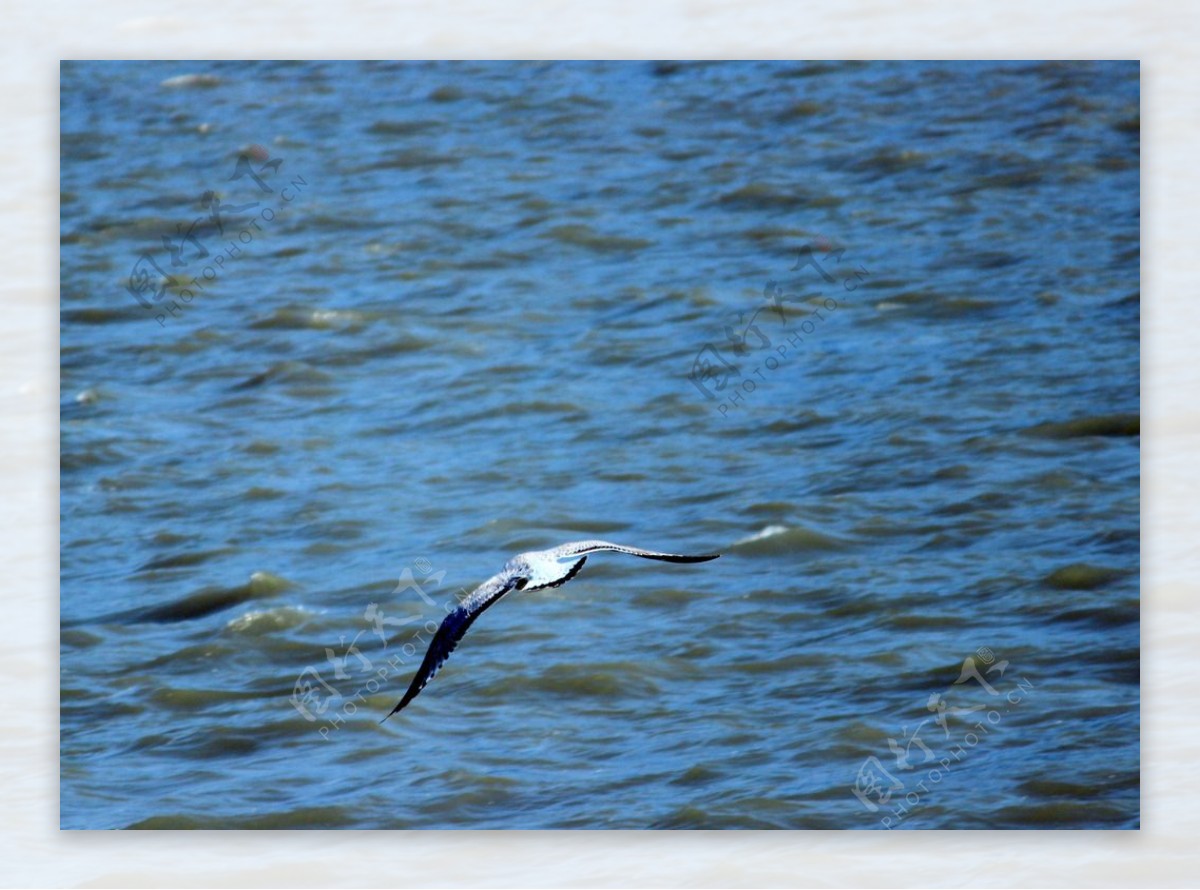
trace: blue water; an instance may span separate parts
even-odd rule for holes
[[[61,821],[63,828],[1130,828],[1139,825],[1139,70],[1136,63],[440,63],[103,63],[63,63],[61,82]],[[383,725],[446,608],[518,552],[588,537],[723,558],[703,565],[665,565],[598,553],[566,587],[509,595],[482,617],[422,696]]]

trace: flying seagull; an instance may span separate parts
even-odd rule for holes
[[[613,551],[649,559],[677,563],[696,563],[716,559],[721,554],[701,555],[683,555],[660,552],[625,546],[598,540],[586,540],[562,545],[552,549],[522,553],[509,560],[501,572],[481,584],[455,609],[446,616],[430,644],[422,662],[409,687],[399,702],[384,720],[402,709],[419,694],[435,675],[479,615],[509,592],[515,590],[531,591],[561,586],[581,571],[589,553],[601,551]]]

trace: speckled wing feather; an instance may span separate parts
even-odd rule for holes
[[[648,550],[616,544],[600,540],[586,540],[562,545],[550,551],[556,558],[563,558],[600,551],[614,551],[649,559],[677,563],[696,563],[718,558],[720,554],[696,555],[682,555]]]

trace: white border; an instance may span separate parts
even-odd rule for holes
[[[3,437],[2,541],[8,692],[0,716],[0,882],[35,886],[805,886],[1188,886],[1197,882],[1200,816],[1200,729],[1196,505],[1200,503],[1200,378],[1193,357],[1200,297],[1191,287],[1196,253],[1195,192],[1197,15],[1183,2],[846,3],[810,5],[784,0],[566,3],[549,1],[453,3],[428,1],[287,4],[270,0],[167,4],[128,0],[100,5],[60,0],[6,8],[0,149],[5,186],[0,215],[5,320],[0,333],[0,433]],[[63,58],[437,57],[1132,58],[1142,59],[1144,240],[1143,387],[1143,828],[1141,832],[1015,833],[651,833],[374,833],[58,832],[57,496],[58,412],[57,323],[58,59]]]

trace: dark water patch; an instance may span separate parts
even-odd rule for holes
[[[633,604],[639,606],[669,610],[673,612],[686,608],[697,600],[699,595],[695,590],[683,588],[659,588],[635,595],[632,599]]]
[[[500,788],[507,789],[516,787],[520,785],[520,781],[507,776],[488,774],[462,768],[453,768],[428,777],[416,784],[435,784],[442,787],[467,789],[478,788]]]
[[[288,492],[274,488],[259,486],[252,486],[245,490],[244,496],[247,501],[272,501],[287,497]]]
[[[78,452],[69,452],[64,449],[60,455],[60,472],[64,474],[97,467],[117,465],[129,459],[129,450],[130,442],[111,440],[93,442],[81,447]]]
[[[1062,590],[1093,590],[1107,586],[1128,576],[1128,571],[1123,569],[1080,563],[1075,563],[1055,570],[1042,579],[1042,583],[1049,587]]]
[[[64,629],[60,633],[60,645],[80,649],[85,649],[93,647],[103,642],[104,638],[96,634],[76,628]]]
[[[314,356],[309,360],[314,364],[330,367],[343,368],[352,368],[371,361],[391,359],[397,356],[424,350],[431,345],[431,341],[417,336],[402,335],[374,345],[324,351],[318,356]]]
[[[1066,829],[1102,826],[1112,828],[1123,827],[1128,828],[1136,826],[1136,819],[1131,819],[1128,808],[1117,804],[1109,804],[1092,800],[1073,802],[1050,802],[1009,806],[1001,809],[988,821],[996,827],[1015,829],[1027,829],[1033,827],[1052,829]]]
[[[879,277],[871,276],[858,285],[858,290],[878,290],[886,292],[900,292],[912,289],[914,282],[907,278]]]
[[[947,481],[960,480],[969,478],[972,474],[971,468],[964,464],[957,464],[952,466],[940,468],[933,475],[933,479],[941,481]]]
[[[1110,773],[1110,774],[1089,774],[1084,781],[1073,781],[1062,778],[1033,778],[1022,781],[1017,787],[1018,792],[1037,798],[1070,798],[1081,801],[1088,801],[1111,794],[1139,790],[1141,783],[1137,773],[1129,774]]]
[[[689,661],[703,662],[719,654],[713,645],[706,643],[687,643],[664,653],[668,658]]]
[[[755,675],[762,674],[790,673],[816,667],[824,667],[830,663],[829,657],[824,654],[808,654],[798,653],[780,658],[756,659],[752,661],[738,662],[729,665],[727,669],[740,673]]]
[[[1029,123],[1018,126],[1013,129],[1013,135],[1028,140],[1033,140],[1044,136],[1055,135],[1070,123],[1068,118],[1059,116]]]
[[[1138,160],[1134,158],[1111,155],[1105,155],[1097,158],[1094,167],[1100,173],[1118,173],[1128,170],[1138,169]],[[1117,255],[1118,260],[1130,259],[1132,252]]]
[[[352,332],[358,332],[378,316],[359,311],[325,309],[292,305],[275,310],[266,317],[257,319],[248,326],[252,330],[340,330]]]
[[[690,767],[682,773],[671,779],[670,783],[675,785],[690,786],[701,786],[710,784],[722,777],[722,772],[706,765],[698,764]]]
[[[961,676],[968,658],[974,658],[977,653],[973,650],[964,650],[961,657],[940,665],[935,665],[900,671],[892,675],[889,679],[896,689],[911,690],[915,692],[924,692],[924,697],[919,700],[924,701],[930,693],[944,691],[952,687]],[[980,671],[986,670],[986,666],[976,660],[976,665]],[[981,688],[972,683],[968,690],[965,686],[963,692]],[[1017,659],[1017,653],[1011,651],[1008,656],[1012,659]]]
[[[878,614],[881,607],[875,598],[868,596],[852,596],[843,594],[823,608],[823,614],[826,619],[848,619],[869,617],[873,620]]]
[[[841,199],[828,195],[818,195],[806,191],[754,182],[721,194],[716,201],[717,206],[727,209],[741,211],[769,211],[796,210],[807,207],[835,207],[842,203]]]
[[[741,511],[743,515],[760,516],[765,516],[775,519],[783,519],[792,513],[795,509],[795,504],[785,501],[768,501],[748,505]]]
[[[662,691],[647,675],[643,665],[624,663],[591,663],[582,665],[556,665],[539,674],[507,678],[497,683],[488,684],[481,692],[485,697],[519,694],[543,694],[570,699],[616,699],[630,697],[643,697],[659,695]]]
[[[1108,437],[1125,437],[1140,436],[1140,414],[1108,414],[1081,418],[1075,420],[1056,422],[1047,422],[1026,428],[1023,432],[1027,435],[1046,439],[1069,439],[1099,436]]]
[[[465,270],[494,270],[526,265],[534,257],[532,253],[497,250],[485,256],[464,260],[458,264],[458,268]]]
[[[980,513],[1007,510],[1013,506],[1014,498],[1010,495],[1000,492],[985,492],[967,500],[938,507],[932,511],[933,515],[942,516],[973,516]]]
[[[1116,629],[1126,626],[1136,626],[1140,620],[1140,608],[1136,605],[1130,606],[1114,606],[1079,608],[1060,612],[1053,616],[1053,620],[1058,622],[1087,624],[1103,630]]]
[[[1096,679],[1115,684],[1128,684],[1136,686],[1140,683],[1140,651],[1135,648],[1116,648],[1108,652],[1100,653],[1082,653],[1074,659],[1079,663],[1093,665]],[[1127,609],[1123,609],[1128,620],[1122,623],[1128,626],[1137,624],[1137,612]],[[1115,625],[1106,623],[1098,625],[1104,630],[1115,629]]]
[[[782,123],[797,120],[801,120],[824,113],[825,109],[821,103],[808,100],[803,100],[792,103],[776,116],[776,120]]]
[[[457,813],[469,813],[476,817],[484,817],[498,807],[518,809],[515,805],[518,798],[516,790],[505,788],[477,788],[475,789],[459,789],[438,798],[421,801],[417,806],[423,818],[444,819]]]
[[[432,130],[444,130],[445,124],[435,120],[397,120],[395,121],[378,121],[372,124],[367,130],[368,134],[405,137],[428,132]]]
[[[1035,167],[1030,167],[1026,169],[1009,172],[979,176],[965,186],[952,190],[951,194],[959,195],[992,189],[1027,189],[1040,185],[1044,179],[1044,171]]]
[[[1089,706],[1081,706],[1070,709],[1072,719],[1100,724],[1115,725],[1120,722],[1121,718],[1128,716],[1131,710],[1136,711],[1137,705],[1123,704],[1109,705],[1097,704]]]
[[[171,734],[165,733],[151,733],[138,739],[129,746],[129,751],[134,752],[153,751],[167,747],[174,743],[175,739]]]
[[[952,265],[985,271],[987,270],[1003,268],[1021,263],[1025,258],[1011,253],[995,250],[985,250],[987,251],[967,252],[957,255]]]
[[[671,60],[663,60],[651,63],[650,68],[650,72],[654,77],[663,78],[671,77],[679,73],[684,70],[685,66],[683,62]]]
[[[784,827],[783,824],[752,816],[710,812],[698,806],[685,806],[647,824],[648,828],[664,830],[723,830],[732,829],[755,830],[778,829]]]
[[[927,154],[911,149],[903,149],[890,146],[875,151],[865,157],[850,161],[846,166],[850,171],[867,175],[872,178],[895,175],[914,168],[921,168],[927,165],[929,158]]]
[[[88,727],[122,718],[133,718],[145,714],[148,709],[142,704],[124,701],[96,701],[94,697],[80,695],[67,697],[60,706],[64,717],[69,717],[71,723],[78,727]],[[75,700],[81,704],[74,704]],[[82,731],[77,728],[75,732]]]
[[[784,434],[805,431],[817,426],[822,426],[832,423],[833,419],[810,409],[804,409],[793,415],[778,418],[765,425],[764,430],[769,433],[776,434]]]
[[[459,87],[452,85],[446,85],[433,89],[428,96],[429,101],[441,104],[457,102],[462,100],[466,97],[466,93]]]
[[[71,233],[72,243],[106,245],[119,240],[137,241],[144,245],[160,243],[164,233],[173,233],[179,220],[168,217],[140,214],[132,214],[124,217],[106,216],[89,217],[85,227]],[[190,230],[197,240],[216,240],[223,237],[215,224],[202,219]],[[125,288],[127,281],[114,282],[114,290],[124,294],[132,303],[134,299]],[[130,261],[131,267],[137,255],[132,255]],[[179,283],[180,277],[170,275]],[[198,194],[191,202],[198,202]]]
[[[893,294],[875,304],[881,319],[886,319],[889,313],[902,312],[908,314],[931,319],[953,319],[968,315],[981,315],[1003,308],[1001,303],[975,297],[945,294],[933,289],[923,289]]]
[[[299,807],[293,810],[266,814],[197,816],[185,814],[153,816],[126,826],[130,830],[257,830],[332,829],[351,827],[356,821],[354,807],[336,806]]]
[[[608,313],[602,320],[603,324],[608,325],[619,320],[634,329],[643,329],[647,322],[645,315],[656,310],[676,306],[683,296],[674,292],[655,297],[649,298],[639,289],[632,289],[620,294],[620,300],[627,305]],[[604,297],[599,299],[581,301],[581,305],[599,310],[604,309],[611,305],[611,298]]]
[[[166,654],[138,663],[133,666],[137,671],[152,674],[161,674],[165,670],[186,668],[189,664],[196,667],[204,665],[212,665],[221,659],[236,655],[235,651],[226,644],[214,641],[207,641],[200,644],[183,646]]]
[[[394,228],[372,218],[364,216],[340,215],[323,212],[313,212],[304,214],[303,225],[305,232],[329,232],[341,235],[356,231],[381,231],[394,235]],[[322,268],[318,266],[308,270],[313,274],[321,274]]]
[[[240,726],[221,721],[216,715],[234,712],[237,699],[230,698],[222,702],[206,701],[198,696],[193,700],[202,713],[210,714],[211,730],[201,733],[189,733],[176,737],[168,747],[157,753],[192,763],[218,761],[237,763],[239,758],[277,754],[281,743],[310,728],[285,702],[290,691],[280,689],[271,694],[246,695],[241,698],[245,712],[254,714],[258,718]],[[360,727],[361,721],[347,721],[338,731],[349,733]],[[181,706],[177,711],[181,720],[190,709]],[[283,703],[289,710],[271,708],[272,702]]]
[[[151,317],[146,310],[135,305],[130,297],[129,305],[117,307],[66,309],[60,309],[60,320],[61,324],[80,325],[103,325],[136,321],[146,321]]]
[[[1132,135],[1140,135],[1140,115],[1136,115],[1121,120],[1114,124],[1113,128],[1119,132]]]
[[[230,391],[241,391],[259,388],[268,384],[279,383],[296,384],[327,383],[335,379],[327,373],[319,370],[304,362],[285,361],[273,364],[266,370],[230,387]]]
[[[556,225],[541,236],[561,243],[584,248],[599,253],[637,252],[651,246],[653,242],[648,239],[601,233],[589,226],[581,224]]]
[[[210,550],[192,551],[155,558],[143,564],[136,569],[137,572],[174,568],[191,567],[228,554],[234,552],[236,548],[219,548]]]
[[[645,481],[649,478],[646,474],[635,472],[608,472],[602,471],[594,474],[594,478],[602,482],[615,483],[633,483]]]
[[[106,157],[108,153],[105,140],[102,135],[91,131],[80,131],[82,132],[61,133],[59,141],[61,157],[65,160],[73,162],[87,162],[99,160]]]
[[[255,572],[247,584],[232,588],[206,588],[176,601],[161,606],[138,610],[116,616],[122,622],[142,622],[171,623],[192,620],[225,610],[248,601],[272,596],[294,587],[292,583],[281,577],[264,572]]]
[[[206,689],[159,687],[148,694],[147,703],[157,708],[169,711],[191,712],[210,708],[233,702],[249,700],[261,701],[263,697],[259,692],[239,692],[226,689]]]
[[[969,622],[963,618],[941,614],[914,614],[888,615],[883,622],[887,626],[900,630],[942,629],[968,626]]]
[[[376,170],[415,170],[457,166],[462,163],[462,158],[441,154],[419,149],[410,149],[388,153],[386,157],[374,162],[348,171],[352,176]]]
[[[1140,291],[1138,291],[1116,299],[1111,301],[1106,305],[1113,308],[1126,309],[1130,308],[1140,310]]]
[[[925,525],[907,525],[897,519],[881,516],[872,516],[852,528],[851,532],[857,537],[868,539],[881,539],[900,538],[926,535],[936,531],[938,527]]]
[[[805,230],[796,228],[781,226],[754,226],[738,232],[739,236],[754,243],[767,244],[774,242],[787,242],[789,245],[803,243],[805,238],[812,237]]]
[[[1140,551],[1141,537],[1139,529],[1113,529],[1095,533],[1084,542],[1084,546],[1088,549],[1095,549],[1102,552],[1127,556],[1137,556]]]
[[[773,72],[772,77],[786,79],[793,79],[817,77],[834,73],[842,69],[839,65],[832,63],[814,62],[781,69]]]

